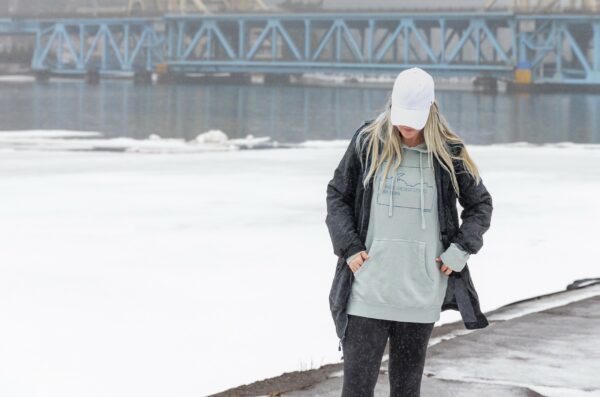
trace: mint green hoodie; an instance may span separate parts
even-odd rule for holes
[[[411,148],[402,142],[402,162],[396,173],[390,168],[383,190],[379,184],[387,162],[383,163],[375,175],[368,230],[365,244],[369,257],[355,274],[347,306],[347,313],[367,317],[397,321],[428,323],[439,320],[447,285],[448,276],[441,272],[435,258],[439,256],[445,264],[455,271],[461,271],[470,256],[453,243],[445,251],[441,241],[437,208],[437,192],[433,165],[428,162],[428,147],[424,142]],[[355,258],[357,254],[347,259],[348,263]]]

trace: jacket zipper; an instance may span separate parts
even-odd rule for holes
[[[359,229],[359,237],[363,238],[362,237],[362,233],[364,222],[364,216],[365,210],[364,206],[365,202],[366,190],[368,190],[368,186],[367,188],[363,193],[362,201],[361,214],[361,223]]]

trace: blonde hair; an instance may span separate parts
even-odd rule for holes
[[[366,187],[370,178],[374,176],[380,166],[387,161],[387,165],[381,180],[383,184],[391,167],[397,170],[401,163],[403,150],[401,144],[402,135],[396,126],[392,125],[390,118],[391,106],[391,97],[389,95],[385,108],[373,121],[362,128],[356,141],[356,150],[361,154],[367,144],[367,161],[370,165],[362,184]],[[423,130],[425,142],[429,149],[428,160],[430,165],[434,154],[439,161],[442,167],[450,173],[453,186],[457,196],[460,197],[460,191],[457,179],[454,161],[461,161],[457,165],[471,174],[477,185],[481,179],[478,169],[466,148],[462,139],[449,129],[448,124],[439,111],[438,104],[434,101],[430,108],[430,112]],[[463,145],[462,149],[458,155],[454,155],[448,144],[458,143]],[[362,156],[359,157],[362,165]]]

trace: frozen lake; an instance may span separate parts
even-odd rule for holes
[[[328,305],[328,294],[336,263],[325,224],[325,188],[348,142],[307,148],[165,154],[18,150],[2,146],[0,153],[0,239],[3,253],[0,263],[0,310],[3,322],[0,333],[0,395],[14,396],[201,396],[290,371],[312,368],[339,361],[338,343]],[[598,277],[595,255],[595,224],[600,217],[597,198],[600,193],[600,145],[541,145],[468,145],[494,201],[494,215],[482,250],[468,261],[484,312],[513,301],[562,289],[575,278]],[[446,312],[439,323],[461,319],[458,312]]]

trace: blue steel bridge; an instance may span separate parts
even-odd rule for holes
[[[510,12],[488,12],[432,13],[271,14],[166,15],[158,18],[22,20],[0,19],[0,35],[31,35],[35,37],[35,47],[30,66],[35,72],[60,75],[85,74],[92,70],[104,74],[136,73],[183,74],[197,73],[266,74],[296,74],[310,72],[393,73],[415,65],[438,74],[484,76],[511,81],[521,84],[583,84],[600,85],[600,14],[518,14]]]

